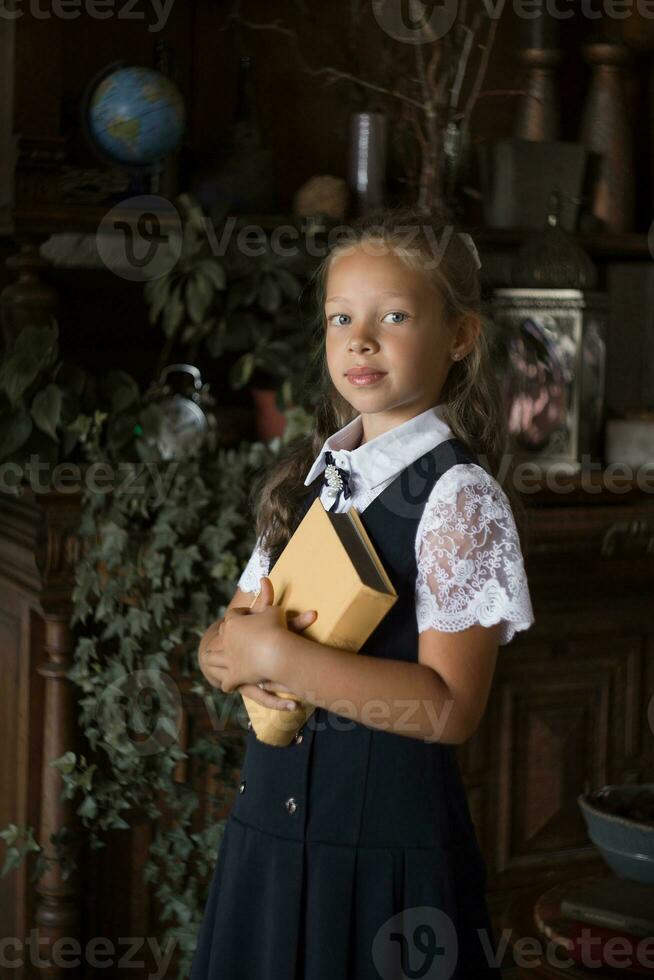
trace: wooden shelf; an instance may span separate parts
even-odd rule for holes
[[[654,256],[650,248],[649,235],[643,232],[612,233],[608,232],[580,232],[573,235],[574,240],[592,255],[605,258],[640,258],[650,261]],[[473,236],[480,249],[486,247],[519,246],[538,234],[538,230],[530,228],[501,229],[480,227],[467,229]],[[652,245],[654,248],[654,235],[652,235]]]

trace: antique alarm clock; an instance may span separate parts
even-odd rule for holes
[[[181,457],[197,449],[204,442],[210,428],[210,421],[203,407],[214,403],[214,398],[209,394],[207,385],[203,385],[200,372],[197,367],[187,364],[172,364],[164,368],[158,382],[152,389],[149,402],[157,406],[162,415],[161,423],[156,443],[163,459],[168,460]],[[193,390],[190,397],[173,391],[167,380],[169,375],[176,371],[188,373],[193,379]]]

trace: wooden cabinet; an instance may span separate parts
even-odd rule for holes
[[[501,650],[484,723],[462,753],[462,763],[489,872],[489,897],[494,908],[501,909],[513,892],[542,877],[568,873],[575,864],[584,865],[596,857],[576,800],[579,792],[609,783],[653,781],[654,775],[654,622],[654,494],[630,490],[628,495],[578,490],[564,504],[551,495],[529,508],[528,555],[526,561],[536,623]]]

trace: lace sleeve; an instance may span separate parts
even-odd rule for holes
[[[260,588],[260,579],[268,574],[269,561],[269,557],[266,551],[261,548],[260,538],[257,538],[253,551],[237,583],[238,588],[245,592],[258,593]]]
[[[448,632],[459,631],[477,623],[487,626],[502,622],[500,645],[508,644],[516,631],[527,629],[535,620],[517,530],[508,498],[499,483],[478,464],[457,464],[449,469],[436,483],[426,504],[416,536],[416,610],[419,633],[431,627]]]

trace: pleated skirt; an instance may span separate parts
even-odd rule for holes
[[[417,977],[438,980],[497,980],[502,974],[497,965],[496,947],[484,895],[485,867],[476,848],[466,841],[435,847],[366,847],[296,840],[274,835],[250,825],[229,814],[210,886],[190,975],[191,980],[400,980]]]

